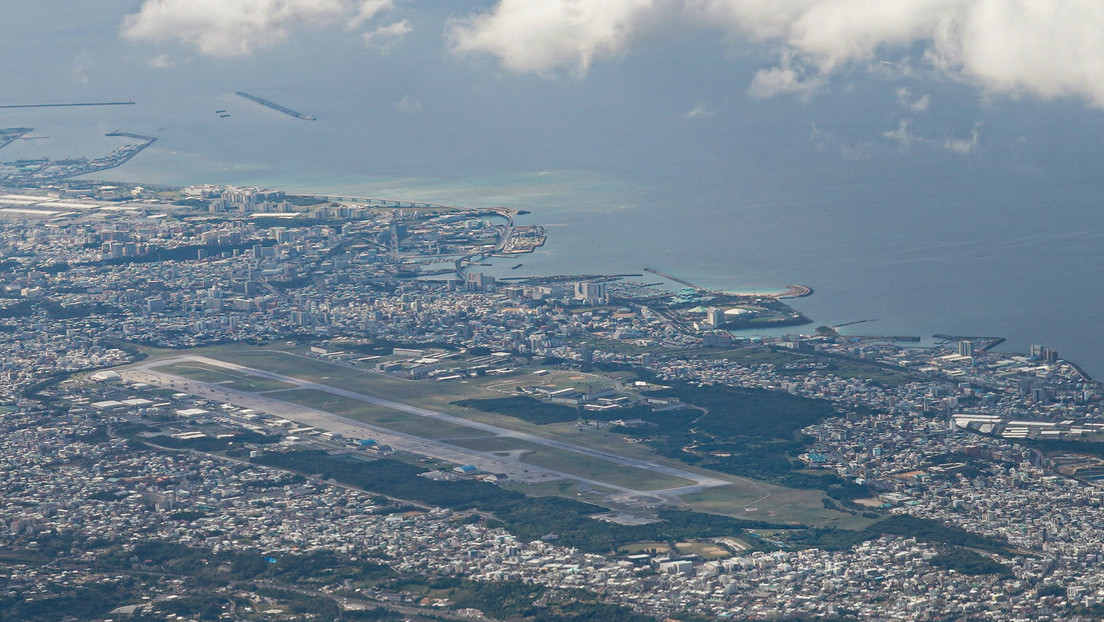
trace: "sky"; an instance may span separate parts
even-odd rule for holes
[[[633,75],[644,62],[665,73],[656,83],[672,85],[671,67],[684,67],[686,82],[678,113],[687,120],[707,119],[732,109],[769,108],[782,99],[801,102],[810,111],[834,105],[840,91],[862,93],[859,84],[875,84],[900,106],[895,121],[868,139],[892,141],[905,148],[924,144],[964,156],[985,138],[981,111],[975,122],[932,135],[919,132],[924,119],[953,116],[939,94],[959,86],[969,90],[972,107],[982,111],[995,101],[1062,100],[1100,109],[1104,102],[1104,4],[1091,0],[762,0],[500,0],[496,2],[417,0],[108,0],[96,2],[10,0],[0,32],[10,57],[21,59],[0,69],[7,100],[31,102],[82,94],[141,98],[145,91],[200,89],[251,76],[269,81],[282,70],[287,83],[319,88],[318,78],[334,82],[383,79],[396,113],[427,113],[425,98],[443,96],[442,89],[553,91],[560,104],[666,106],[670,100],[637,80],[627,84],[616,76]],[[335,64],[310,75],[312,63]],[[602,95],[623,97],[620,101],[593,101]]]
[[[0,104],[135,99],[140,109],[0,113],[2,125],[34,125],[46,133],[63,118],[83,120],[46,139],[18,143],[5,150],[4,158],[83,155],[114,123],[164,139],[152,153],[172,151],[179,170],[235,171],[275,171],[266,159],[241,147],[264,129],[241,116],[220,126],[205,116],[234,102],[233,91],[246,90],[331,122],[326,128],[280,127],[287,132],[288,166],[309,171],[314,161],[337,173],[378,175],[382,178],[579,169],[633,181],[661,174],[700,186],[732,174],[733,150],[755,149],[765,156],[752,167],[786,166],[814,151],[845,164],[886,158],[976,160],[997,154],[1013,167],[1031,167],[1036,148],[1030,129],[1059,114],[1071,132],[1095,131],[1104,97],[1104,6],[1093,0],[504,0],[479,2],[456,0],[59,0],[8,0],[0,31],[0,50],[18,61],[0,64]],[[342,152],[343,166],[307,155],[353,139],[364,140],[365,153]],[[281,149],[269,139],[260,149]],[[165,170],[168,157],[151,164]]]
[[[798,281],[818,291],[802,305],[818,322],[835,323],[879,317],[879,332],[995,334],[1061,346],[1104,371],[1104,339],[1095,328],[1104,223],[1099,207],[1104,163],[1104,4],[1096,0],[218,0],[6,0],[0,27],[0,65],[0,104],[132,100],[138,104],[111,108],[0,109],[0,127],[34,126],[33,138],[4,147],[0,158],[96,156],[120,142],[102,134],[119,129],[158,137],[158,142],[112,175],[124,180],[155,183],[251,183],[295,191],[330,191],[474,206],[505,205],[532,210],[553,236],[548,252],[568,247],[578,258],[547,257],[549,269],[636,271],[654,261],[673,274],[692,274],[712,287],[770,287]],[[319,118],[315,123],[292,119],[233,95],[241,89]]]

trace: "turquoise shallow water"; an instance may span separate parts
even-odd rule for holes
[[[303,193],[320,192],[476,206],[503,205],[532,211],[518,222],[546,225],[550,242],[532,255],[501,261],[486,271],[504,276],[641,272],[646,265],[709,288],[739,291],[775,290],[794,282],[812,287],[816,294],[792,303],[818,325],[873,320],[850,329],[853,333],[930,336],[935,333],[1003,336],[1009,340],[1006,348],[1025,351],[1030,343],[1048,344],[1093,372],[1104,371],[1104,336],[1098,327],[1097,310],[1103,307],[1098,268],[1104,264],[1104,220],[1094,204],[1066,204],[1062,210],[1027,207],[1056,203],[1055,186],[1023,183],[1013,189],[979,188],[979,183],[1002,185],[1008,181],[963,175],[933,187],[907,179],[895,179],[895,188],[836,180],[762,192],[752,188],[684,191],[672,183],[657,183],[569,170],[477,176],[453,179],[422,177],[371,179],[296,171],[282,173],[275,166],[261,175],[230,173],[215,180],[266,185]],[[205,178],[197,171],[158,178],[147,164],[121,169],[115,177],[181,183]],[[1011,193],[1022,206],[1002,204]]]

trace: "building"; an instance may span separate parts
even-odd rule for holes
[[[608,303],[608,298],[605,284],[596,282],[584,281],[575,283],[575,291],[574,298],[591,305],[599,305]]]
[[[725,323],[725,311],[721,308],[709,308],[706,312],[706,320],[707,324],[713,327],[719,327]]]

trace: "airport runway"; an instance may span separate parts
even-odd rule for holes
[[[576,445],[524,432],[512,430],[341,388],[201,356],[188,355],[163,359],[137,365],[119,372],[125,379],[167,387],[171,381],[175,389],[198,396],[249,408],[351,438],[371,437],[402,450],[459,464],[474,464],[487,473],[506,473],[512,480],[534,483],[563,479],[575,480],[617,491],[612,498],[620,502],[653,504],[665,501],[677,501],[677,497],[709,488],[728,485],[728,481],[652,462]],[[298,389],[311,389],[471,429],[482,433],[473,435],[511,438],[604,460],[625,466],[690,480],[692,484],[659,490],[637,490],[528,464],[514,458],[468,449],[383,428],[323,411],[267,397],[262,394],[235,390],[216,383],[208,383],[177,376],[154,367],[193,362],[287,383]]]

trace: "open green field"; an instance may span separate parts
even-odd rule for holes
[[[516,481],[508,481],[501,483],[502,487],[531,496],[555,496],[574,499],[581,497],[585,500],[594,501],[593,497],[614,493],[616,490],[571,480],[555,480],[557,481],[531,483]]]
[[[718,487],[683,496],[682,500],[691,508],[698,511],[737,516],[743,518],[779,522],[788,522],[845,529],[860,529],[876,521],[861,517],[825,510],[821,501],[823,496],[819,490],[791,489],[760,482],[760,490],[744,484]],[[771,494],[763,499],[764,493]]]
[[[523,454],[521,461],[529,464],[636,490],[656,490],[691,485],[692,481],[647,470],[623,465],[595,457],[549,447],[542,447],[534,451]]]
[[[396,378],[364,369],[320,360],[306,356],[273,349],[235,345],[198,349],[190,352],[253,368],[272,372],[308,381],[381,397],[400,402],[427,406],[472,397],[489,397],[497,394],[483,388],[481,383],[450,382],[438,383],[431,380],[417,381]],[[480,379],[486,382],[503,379]]]
[[[483,432],[445,422],[425,418],[358,400],[313,389],[296,389],[270,393],[265,396],[357,420],[393,431],[436,440],[446,438],[472,436]]]
[[[294,385],[233,370],[206,365],[200,362],[183,362],[156,367],[155,370],[178,376],[213,384],[219,384],[232,389],[249,392],[259,392],[293,388]]]

